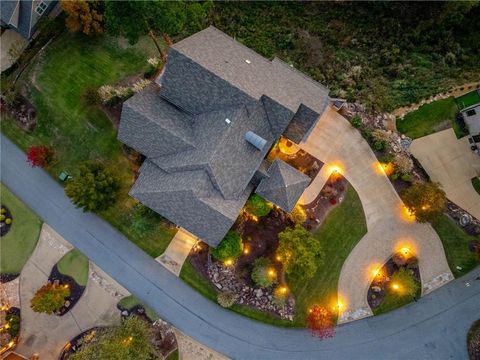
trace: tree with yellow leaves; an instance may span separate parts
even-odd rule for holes
[[[78,32],[80,31],[87,35],[92,36],[98,35],[103,33],[103,12],[101,7],[103,6],[101,2],[95,1],[78,0],[74,1],[64,0],[60,0],[61,6],[67,15],[66,24],[67,29],[71,32]]]

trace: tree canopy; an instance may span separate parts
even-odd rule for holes
[[[259,217],[268,215],[273,207],[271,203],[270,203],[260,196],[256,194],[254,194],[250,196],[250,197],[247,201],[245,206],[245,210],[252,215]]]
[[[427,182],[425,183],[417,183],[404,190],[401,195],[406,206],[415,217],[417,221],[422,223],[432,221],[445,210],[446,204],[446,193],[440,188],[440,184],[432,182]]]
[[[70,297],[70,290],[68,286],[62,285],[56,285],[52,283],[49,283],[44,285],[39,289],[31,300],[31,307],[33,311],[41,313],[51,314],[54,312],[60,310],[64,306],[66,298]]]
[[[60,2],[62,8],[67,15],[65,22],[67,29],[72,32],[82,31],[85,35],[98,35],[103,33],[103,17],[102,13],[103,9],[103,1],[94,1],[78,0],[74,1],[62,0]]]
[[[116,197],[120,186],[118,180],[109,169],[99,162],[95,161],[89,161],[80,165],[80,175],[68,181],[65,187],[65,192],[76,206],[81,208],[85,211],[99,211],[107,209],[116,201]]]
[[[288,228],[279,234],[279,245],[277,249],[277,255],[285,267],[285,272],[289,275],[297,278],[308,279],[314,276],[319,265],[323,260],[324,255],[319,240],[315,237],[301,225],[297,224],[294,228]]]

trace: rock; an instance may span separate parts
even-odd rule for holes
[[[374,286],[371,288],[373,292],[381,292],[382,288],[381,290],[381,287],[377,286]]]
[[[68,299],[66,302],[65,300],[64,306],[68,308],[71,304],[71,303]]]
[[[122,316],[127,317],[129,315],[129,311],[125,310],[124,309],[121,313]]]
[[[220,283],[215,283],[215,285],[218,289],[222,289],[222,285],[218,284]]]
[[[263,295],[263,293],[262,289],[257,289],[256,292],[256,297],[259,298]]]

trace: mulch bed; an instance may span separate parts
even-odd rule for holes
[[[36,114],[36,110],[34,106],[22,95],[18,94],[16,97],[16,104],[13,106],[9,106],[2,97],[0,100],[0,109],[2,113],[6,113],[15,119],[17,123],[22,129],[26,131],[30,131],[34,129],[37,123]]]
[[[395,274],[401,267],[394,262],[391,257],[384,265],[379,272],[384,275],[375,277],[375,278],[370,285],[367,297],[369,306],[372,310],[378,307],[383,301],[386,295],[386,285],[393,274]],[[418,265],[408,268],[413,271],[413,276],[415,280],[421,283],[420,273]],[[381,288],[381,291],[377,292],[372,290],[375,286]]]
[[[0,274],[0,283],[6,283],[12,281],[17,278],[20,274],[15,274],[4,273]]]
[[[9,209],[4,205],[0,205],[1,209],[4,210],[3,216],[4,214],[5,218],[6,219],[10,218],[12,221],[10,224],[6,224],[5,220],[1,221],[0,226],[0,236],[5,236],[9,231],[13,223],[13,217]]]
[[[75,306],[75,305],[80,299],[84,292],[86,287],[80,285],[71,277],[67,275],[61,274],[58,269],[56,264],[52,269],[51,273],[48,279],[48,281],[53,283],[57,280],[60,285],[68,285],[70,290],[70,296],[66,300],[65,305],[59,310],[55,314],[59,316],[63,316]]]
[[[332,174],[314,201],[307,205],[303,206],[307,214],[307,220],[303,225],[310,231],[314,230],[320,226],[331,210],[343,201],[347,189],[350,184],[341,174]]]
[[[303,172],[313,180],[317,175],[320,171],[324,163],[315,157],[305,151],[301,149],[296,153],[292,155],[288,155],[283,153],[276,148],[275,148],[269,153],[268,158],[270,159],[277,158],[282,160],[296,169]]]

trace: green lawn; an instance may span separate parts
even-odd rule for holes
[[[373,310],[374,315],[379,315],[394,310],[403,306],[413,301],[413,297],[409,295],[400,296],[394,291],[388,289],[387,294],[381,304],[377,308]],[[417,299],[421,297],[421,287],[420,285],[416,295]]]
[[[298,314],[293,323],[239,304],[232,306],[231,310],[256,320],[278,326],[287,326],[304,327],[305,316],[310,306],[320,303],[329,305],[337,302],[337,285],[342,265],[351,251],[361,238],[366,234],[367,230],[363,209],[359,198],[353,187],[349,187],[343,202],[330,213],[315,235],[320,239],[325,255],[325,263],[320,266],[314,278],[307,281],[290,281],[289,285],[294,295]],[[180,278],[209,299],[216,302],[217,291],[208,280],[198,273],[187,260],[181,270]]]
[[[462,109],[478,103],[480,103],[480,96],[476,90],[474,90],[464,95],[457,98],[456,97],[456,102],[458,105],[460,109]]]
[[[145,309],[145,313],[148,318],[152,321],[155,321],[159,319],[159,317],[155,312],[154,310],[145,305],[141,303],[139,299],[132,295],[131,295],[121,299],[118,304],[121,308],[129,310],[138,305],[142,305]]]
[[[360,199],[353,187],[349,186],[344,200],[339,206],[332,210],[319,229],[314,235],[320,239],[322,248],[325,254],[325,259],[324,263],[320,265],[315,276],[311,280],[303,281],[288,282],[295,297],[297,310],[297,316],[295,322],[299,325],[303,325],[309,308],[313,305],[318,304],[329,306],[337,303],[337,286],[342,266],[348,256],[358,242],[367,232],[367,228],[364,214]]]
[[[6,206],[10,211],[13,219],[10,230],[5,236],[1,237],[0,244],[0,273],[17,274],[21,271],[24,265],[35,248],[40,233],[42,222],[29,208],[10,192],[7,187],[1,184],[0,190],[1,204]]]
[[[402,119],[397,119],[396,126],[398,131],[413,139],[428,135],[444,127],[452,127],[458,108],[454,98],[450,96],[449,98],[436,101],[429,104],[422,105],[418,110],[409,113]]]
[[[475,177],[471,179],[472,184],[477,193],[480,195],[480,179],[479,177]]]
[[[147,58],[156,55],[156,50],[150,39],[142,38],[134,47],[110,37],[89,38],[79,34],[64,33],[47,47],[44,51],[20,78],[19,85],[25,85],[30,101],[37,107],[38,123],[33,132],[25,133],[11,120],[2,121],[2,131],[24,150],[31,145],[50,144],[56,152],[57,161],[47,170],[56,178],[61,170],[66,170],[74,176],[78,173],[78,165],[85,160],[100,158],[115,171],[122,184],[117,204],[100,215],[121,231],[141,248],[153,257],[160,255],[165,249],[176,231],[159,222],[154,229],[146,234],[139,234],[132,230],[128,220],[130,211],[135,202],[128,194],[133,181],[133,165],[122,152],[122,145],[116,138],[116,131],[107,117],[98,107],[87,106],[82,99],[87,88],[97,88],[104,84],[114,84],[129,76],[141,74],[148,68]]]
[[[442,242],[450,269],[455,277],[459,277],[465,274],[474,268],[477,264],[474,253],[470,251],[468,247],[470,242],[475,240],[480,241],[480,236],[471,236],[465,233],[461,228],[457,226],[455,222],[446,215],[442,215],[431,224],[439,236]],[[457,269],[457,265],[463,269],[461,270]]]
[[[89,263],[88,258],[84,255],[77,249],[73,249],[67,253],[61,258],[57,264],[57,268],[60,273],[72,277],[79,285],[83,286],[87,286],[89,267]]]

